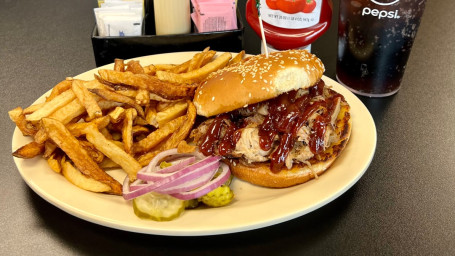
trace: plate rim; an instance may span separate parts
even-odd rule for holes
[[[323,80],[331,85],[336,84],[335,90],[343,95],[347,99],[352,108],[352,104],[350,100],[354,101],[356,106],[362,109],[362,113],[368,119],[361,122],[370,122],[369,129],[373,136],[370,142],[373,146],[369,150],[368,158],[364,160],[362,170],[358,170],[357,175],[342,187],[323,200],[301,210],[283,214],[279,217],[265,221],[252,223],[251,225],[235,225],[231,227],[215,228],[209,228],[198,230],[181,230],[153,227],[154,225],[147,227],[136,227],[123,224],[104,218],[98,218],[97,215],[77,208],[67,202],[61,202],[56,198],[44,190],[37,184],[30,180],[20,166],[26,161],[38,161],[41,159],[20,159],[13,157],[16,166],[22,178],[31,189],[47,202],[75,217],[103,226],[120,230],[138,233],[157,235],[174,236],[200,236],[225,234],[241,232],[262,228],[281,223],[300,217],[313,211],[331,202],[343,194],[359,181],[370,165],[374,157],[377,144],[377,133],[376,126],[370,112],[362,102],[350,91],[334,80],[324,75]],[[184,55],[184,56],[197,52],[191,51],[189,52],[180,52],[151,55],[134,58],[136,60],[145,60],[157,58],[164,56]],[[114,64],[109,64],[84,72],[73,78],[83,77],[88,74],[92,74],[101,69],[110,67]],[[16,150],[15,139],[16,135],[22,136],[17,127],[15,127],[12,140],[12,150]],[[354,121],[353,119],[351,136],[355,136],[356,132]],[[35,102],[37,102],[50,92],[50,90],[39,97]],[[341,158],[347,152],[342,152]],[[148,220],[145,223],[155,223]],[[330,175],[330,171],[323,176]],[[131,206],[131,213],[137,218],[132,211]],[[69,186],[75,186],[69,183],[68,183]],[[259,188],[263,190],[269,188]],[[295,187],[302,186],[302,184]]]

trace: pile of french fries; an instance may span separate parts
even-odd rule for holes
[[[19,107],[9,111],[9,116],[24,136],[30,136],[34,140],[13,152],[13,156],[21,158],[32,158],[40,155],[44,157],[52,170],[63,175],[68,181],[85,190],[118,195],[122,195],[122,185],[105,171],[116,167],[123,169],[131,181],[135,181],[137,172],[160,152],[172,148],[178,148],[183,152],[189,152],[196,149],[185,141],[196,119],[196,110],[192,101],[195,89],[209,74],[228,65],[234,65],[242,61],[245,52],[238,53],[233,59],[231,53],[223,53],[218,55],[207,47],[204,51],[194,54],[193,58],[181,64],[160,64],[144,66],[134,59],[128,62],[116,58],[113,70],[99,69],[93,80],[85,81],[71,78],[67,78],[54,87],[44,102],[32,105],[24,109]]]

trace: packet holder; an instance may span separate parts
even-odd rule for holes
[[[92,32],[91,38],[96,65],[97,67],[112,63],[114,62],[115,58],[126,59],[162,53],[189,51],[201,51],[208,46],[212,50],[228,52],[239,52],[244,49],[243,41],[244,33],[244,27],[242,23],[240,14],[237,9],[237,29],[233,30],[197,33],[193,22],[192,25],[192,32],[188,34],[168,35],[154,35],[155,26],[154,22],[153,11],[146,14],[144,21],[144,35],[140,36],[116,37],[99,37],[96,24]]]

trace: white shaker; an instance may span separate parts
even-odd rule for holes
[[[154,0],[154,7],[155,23],[156,35],[160,35],[181,34],[190,33],[191,29],[190,6],[190,0]]]

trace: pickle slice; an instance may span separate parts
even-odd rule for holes
[[[140,196],[133,199],[133,206],[134,212],[138,217],[146,219],[151,219],[157,221],[169,221],[179,217],[184,210],[185,206],[184,200],[178,199],[169,195],[152,192]]]

